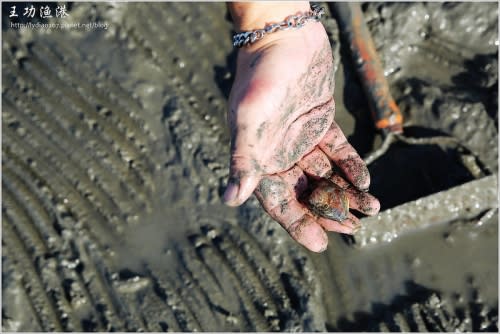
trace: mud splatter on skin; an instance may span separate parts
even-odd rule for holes
[[[305,216],[294,222],[292,223],[286,227],[285,228],[293,239],[297,240],[304,240],[304,236],[306,232],[311,233],[305,228],[312,223],[309,221],[307,216]],[[326,250],[327,244],[327,240],[323,240],[324,246],[320,249],[317,250],[317,252],[322,252]],[[326,234],[323,234],[322,238],[325,239],[327,238]],[[314,237],[320,237],[318,235]],[[312,236],[308,236],[309,239]]]
[[[231,184],[239,185],[243,177],[248,175],[250,174],[248,171],[244,170],[239,170],[236,172],[231,174],[228,179],[228,184],[233,183]]]
[[[301,132],[295,140],[293,146],[286,142],[281,143],[281,148],[279,148],[273,159],[281,169],[288,169],[300,159],[307,151],[312,149],[313,143],[317,143],[330,125],[325,115],[321,117],[315,118],[310,120],[305,123]],[[310,112],[316,109],[326,108],[332,102],[333,98],[332,98],[325,103],[311,110]],[[291,151],[287,147],[294,147]],[[299,117],[304,117],[307,115],[302,115]],[[324,113],[328,113],[327,109]]]
[[[318,86],[318,78],[320,83],[324,83],[327,78],[331,75],[331,69],[329,72],[328,68],[333,68],[333,62],[330,61],[329,53],[331,52],[331,47],[329,43],[325,42],[322,48],[315,57],[314,56],[310,66],[307,72],[301,77],[299,82],[304,82],[305,94],[312,96],[315,96],[314,92],[321,91],[322,85]],[[325,72],[320,80],[319,78],[321,72]]]
[[[285,200],[280,201],[280,205],[279,203],[280,209],[280,214],[282,214],[283,215],[289,207],[289,203],[288,201],[284,199]]]
[[[263,133],[267,128],[269,124],[267,123],[269,122],[264,122],[260,124],[257,130],[257,138],[260,140],[262,137]]]
[[[354,197],[358,205],[358,209],[364,213],[368,215],[375,213],[375,209],[372,205],[373,203],[371,197],[366,193],[357,191],[351,186],[346,189],[350,196]]]
[[[313,57],[307,71],[301,75],[298,82],[304,82],[305,89],[295,89],[295,87],[288,87],[285,99],[280,108],[283,112],[280,118],[280,124],[290,126],[291,117],[296,115],[298,110],[296,106],[304,106],[313,105],[314,99],[323,96],[329,97],[324,104],[315,104],[310,110],[320,108],[329,103],[333,100],[333,91],[330,90],[331,84],[325,85],[332,81],[333,62],[329,56],[331,52],[331,45],[326,41],[321,49]],[[326,118],[324,117],[308,121],[304,126],[304,131],[298,135],[294,148],[291,152],[281,148],[275,156],[275,160],[278,166],[282,169],[289,168],[291,164],[295,163],[304,153],[306,153],[325,131],[329,125]],[[247,128],[242,125],[236,126],[235,121],[236,111],[232,108],[229,116],[231,139],[231,152],[234,152],[235,146],[234,139],[239,131],[245,131]],[[259,125],[256,131],[257,140],[261,140],[269,127],[269,123],[265,121]],[[250,67],[256,66],[262,57],[262,53],[260,53],[250,62]],[[256,158],[252,163],[256,171],[263,171]]]
[[[298,161],[305,152],[312,147],[313,143],[317,142],[319,137],[323,134],[329,125],[326,119],[322,117],[310,120],[304,124],[303,130],[297,138],[293,145],[294,149],[288,153],[288,162],[290,163]]]
[[[334,80],[334,71],[333,60],[331,56],[331,46],[327,41],[320,52],[316,62],[311,67],[309,71],[308,76],[305,80],[306,96],[313,98],[319,98],[325,94],[329,95],[333,95],[333,89],[331,89],[331,84]],[[325,83],[331,83],[326,86]]]
[[[335,152],[336,148],[336,146],[331,142],[329,142],[324,145],[332,152]],[[338,135],[337,131],[334,131],[332,140],[333,142],[337,142],[338,137],[339,139],[339,133]],[[343,144],[348,142],[345,142],[340,145],[337,145],[337,147],[342,145]]]
[[[304,162],[304,166],[300,165],[304,172],[314,179],[319,178],[327,178],[327,179],[331,176],[333,172],[330,160],[326,160],[321,157],[314,157],[308,156],[301,162]]]
[[[367,167],[363,164],[358,163],[354,157],[349,157],[351,158],[342,159],[336,162],[336,164],[339,168],[339,170],[345,177],[345,174],[351,175],[355,177],[353,181],[356,187],[357,187],[365,182],[369,176],[369,172]],[[359,189],[363,191],[368,191],[368,189]]]
[[[298,94],[293,97],[287,97],[288,106],[284,108],[286,111],[280,119],[280,124],[285,125],[290,121],[290,117],[297,112],[296,106],[309,105],[315,97],[317,98],[323,96],[329,97],[326,102],[315,107],[313,109],[319,108],[331,102],[333,93],[330,89],[331,85],[325,86],[325,82],[333,81],[332,70],[333,72],[333,63],[330,56],[331,50],[331,45],[326,41],[321,50],[314,56],[308,69],[297,81],[303,83],[303,87],[300,91],[300,95]],[[286,155],[280,150],[276,156],[276,160],[282,168],[286,168],[297,161],[311,147],[313,143],[318,141],[318,137],[324,133],[325,128],[329,126],[325,117],[319,119],[311,120],[304,125],[304,131],[297,137],[293,150]],[[333,110],[325,112],[335,112]]]
[[[285,228],[294,239],[300,239],[303,233],[303,230],[305,226],[306,226],[308,222],[306,217],[301,218],[295,222],[290,223],[289,225],[285,227]]]
[[[257,190],[261,195],[263,200],[268,200],[271,196],[278,197],[284,197],[286,193],[287,189],[287,185],[282,181],[280,181],[268,178],[263,178],[258,185]]]
[[[260,182],[255,192],[257,198],[263,207],[270,216],[286,229],[286,226],[292,223],[288,220],[291,218],[284,218],[291,209],[289,199],[290,194],[289,189],[289,184],[279,177],[277,176],[273,176],[269,177],[264,177]],[[297,187],[302,187],[300,178],[296,186]],[[303,183],[306,180],[302,180]]]
[[[325,89],[324,81],[333,80],[332,72],[334,69],[332,59],[328,56],[331,52],[331,45],[326,41],[321,50],[316,53],[313,57],[311,63],[306,72],[301,75],[297,82],[301,83],[301,88],[297,90],[300,92],[291,96],[290,89],[288,89],[284,103],[280,109],[285,110],[280,119],[280,123],[284,126],[288,124],[290,118],[297,110],[297,106],[306,106],[314,103],[313,99],[323,96],[327,96],[329,99],[333,94],[333,90],[330,90],[331,84]]]
[[[329,150],[333,152],[335,150],[335,146],[331,143],[327,143],[325,144]]]
[[[316,175],[319,177],[323,178],[328,179],[332,176],[333,172],[331,165],[331,164],[326,162],[322,160],[318,160],[316,164],[313,165],[314,171],[314,175]]]
[[[263,169],[255,157],[251,159],[252,165],[253,170],[258,173],[263,172]]]
[[[280,124],[283,126],[287,124],[289,119],[294,113],[296,111],[295,96],[291,96],[290,93],[290,89],[287,89],[287,91],[285,99],[288,103],[288,105],[287,106],[283,106],[279,109],[285,109],[284,113],[281,115],[280,120]]]
[[[281,147],[273,158],[275,162],[281,169],[285,170],[288,165],[286,158],[286,153],[284,148],[282,147]]]
[[[330,70],[330,74],[328,78],[328,87],[329,91],[333,93],[335,90],[335,68],[332,63],[332,65]]]

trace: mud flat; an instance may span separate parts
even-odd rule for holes
[[[463,185],[425,197],[385,211],[377,216],[363,219],[362,227],[355,237],[355,243],[361,247],[365,247],[374,244],[389,242],[402,235],[423,229],[433,225],[452,222],[458,219],[464,220],[476,218],[479,225],[492,216],[498,211],[498,180],[496,174],[476,181],[472,181]]]
[[[483,218],[460,215],[448,223],[430,227],[370,249],[353,247],[353,239],[331,234],[329,251],[317,256],[298,247],[260,208],[255,198],[236,210],[220,204],[227,173],[229,137],[225,122],[225,105],[234,74],[235,54],[230,45],[231,28],[223,3],[74,3],[65,22],[108,22],[108,29],[20,30],[7,27],[9,6],[4,2],[2,40],[2,330],[9,331],[138,331],[238,331],[411,330],[415,331],[498,330],[498,216],[495,212]],[[497,169],[498,69],[497,3],[433,3],[370,3],[362,5],[395,97],[407,119],[406,135],[424,139],[434,135],[454,137],[461,145],[411,145],[396,143],[370,165],[373,192],[380,197],[384,210],[493,174]],[[381,141],[370,126],[362,91],[332,17],[325,21],[337,59],[337,118],[362,155],[378,147]]]

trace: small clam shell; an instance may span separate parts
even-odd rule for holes
[[[322,217],[340,222],[346,219],[349,211],[349,201],[344,190],[330,181],[321,180],[307,199],[308,205],[312,212]]]

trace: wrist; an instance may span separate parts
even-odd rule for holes
[[[288,16],[293,15],[299,12],[307,12],[310,8],[309,2],[231,2],[228,5],[234,23],[234,27],[237,32],[245,31],[263,28],[265,25],[281,21]]]

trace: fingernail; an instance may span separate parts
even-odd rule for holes
[[[235,201],[237,198],[239,188],[238,185],[237,185],[233,183],[228,183],[227,187],[225,191],[223,199],[226,204],[230,204],[230,203]]]

